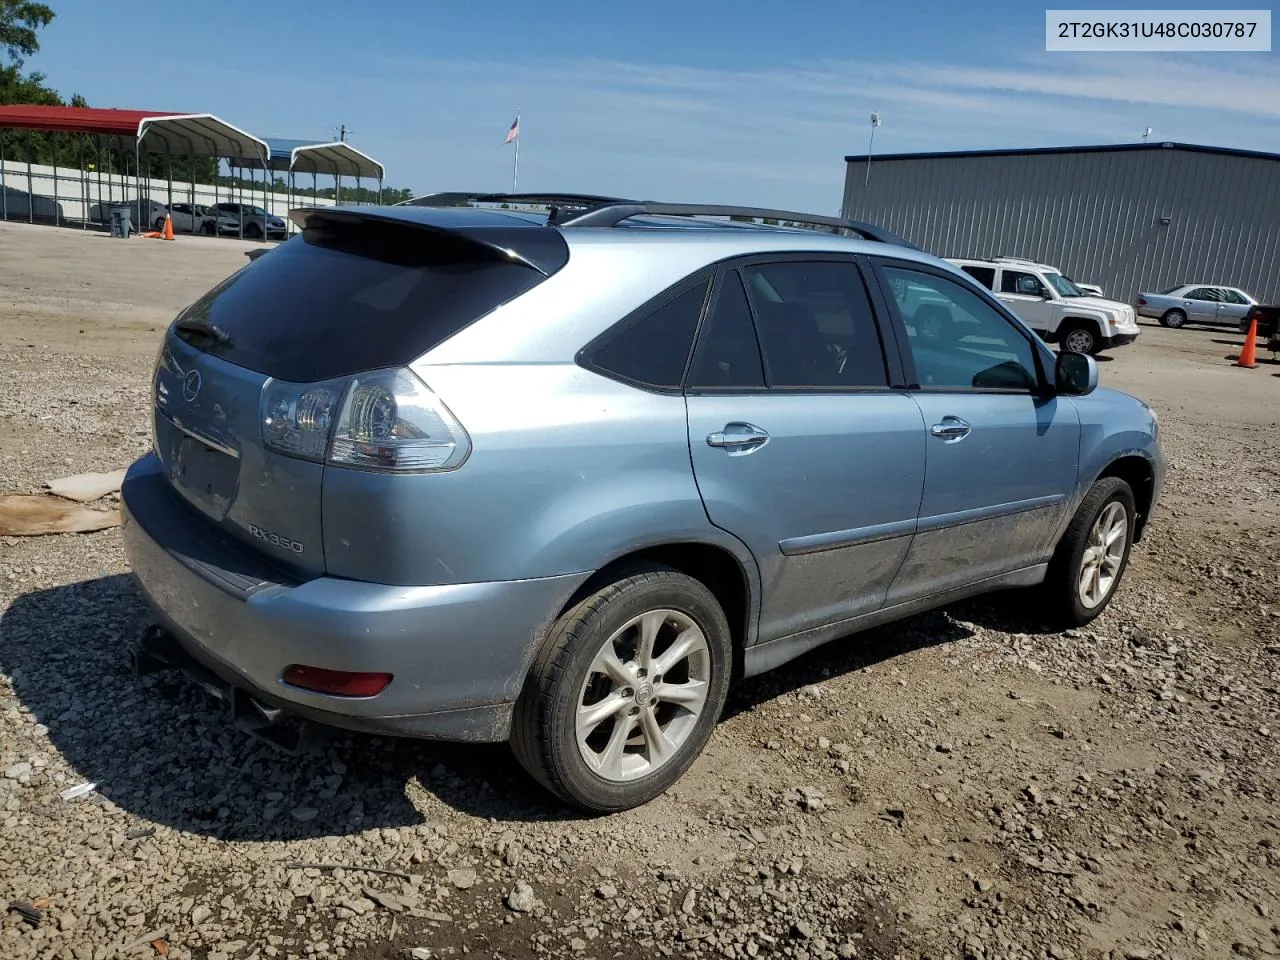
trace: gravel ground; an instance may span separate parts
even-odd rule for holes
[[[284,757],[234,731],[206,695],[164,674],[137,680],[126,669],[124,646],[147,622],[116,532],[0,541],[0,910],[0,959],[35,960],[477,957],[1099,958],[1280,956],[1280,819],[1277,739],[1280,719],[1280,364],[1247,371],[1230,365],[1241,339],[1233,333],[1145,327],[1140,341],[1102,364],[1103,383],[1138,393],[1159,408],[1171,472],[1163,506],[1111,609],[1088,629],[1053,634],[1008,599],[972,602],[839,642],[737,689],[707,752],[674,790],[641,809],[606,818],[579,818],[553,803],[518,770],[505,747],[460,747],[331,734],[311,757]],[[0,224],[0,492],[35,492],[56,475],[122,467],[148,446],[146,379],[163,327],[176,309],[243,262],[244,244],[185,238],[173,244]],[[97,789],[71,800],[60,793],[83,782]]]

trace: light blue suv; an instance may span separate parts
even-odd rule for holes
[[[238,724],[289,748],[311,721],[377,733],[468,741],[510,741],[522,765],[562,799],[597,812],[629,808],[660,794],[690,766],[710,737],[733,677],[759,674],[835,638],[990,590],[1033,586],[1062,624],[1083,625],[1106,608],[1157,502],[1165,473],[1154,411],[1137,399],[1099,387],[1092,357],[1054,353],[988,292],[951,265],[867,224],[765,210],[641,203],[596,197],[435,196],[395,207],[306,209],[292,215],[302,234],[248,264],[183,311],[167,331],[154,373],[154,450],[133,465],[123,486],[127,554],[159,621],[133,650],[139,671],[180,666],[225,700]],[[540,203],[549,210],[494,209],[493,201]]]

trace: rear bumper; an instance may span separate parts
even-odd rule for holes
[[[343,728],[377,733],[465,741],[498,741],[507,738],[511,711],[537,643],[572,592],[586,579],[587,574],[528,580],[419,587],[401,587],[324,577],[299,582],[263,566],[261,559],[220,535],[179,501],[165,481],[157,459],[150,455],[132,465],[122,487],[124,545],[135,574],[161,625],[191,659],[226,683],[286,712]],[[337,670],[391,672],[394,679],[382,693],[368,698],[334,697],[289,686],[279,680],[286,666],[296,663]]]

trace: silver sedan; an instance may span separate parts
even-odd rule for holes
[[[1157,319],[1162,326],[1178,328],[1190,323],[1212,325],[1225,325],[1238,328],[1251,307],[1258,302],[1251,296],[1238,288],[1209,284],[1183,284],[1158,293],[1141,292],[1134,303],[1138,315]]]

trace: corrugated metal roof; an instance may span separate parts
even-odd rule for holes
[[[136,137],[139,126],[145,119],[176,115],[170,112],[36,105],[2,105],[0,109],[0,128],[15,128],[48,131]]]
[[[1226,156],[1245,157],[1274,160],[1280,160],[1280,154],[1232,148],[1173,142],[1145,142],[1102,145],[1092,145],[929,152],[884,154],[871,154],[872,163],[896,160],[979,158],[1140,151],[1173,149]],[[866,162],[868,154],[845,156],[847,162]]]

